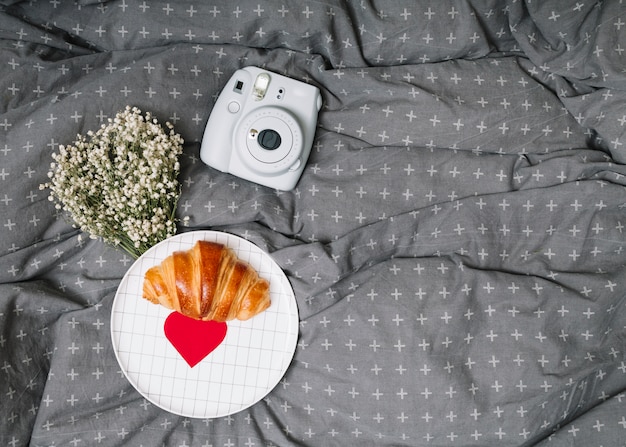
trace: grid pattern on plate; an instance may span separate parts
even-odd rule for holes
[[[242,410],[262,399],[281,379],[292,358],[297,340],[298,326],[297,309],[292,289],[280,267],[263,251],[251,243],[234,235],[211,231],[196,231],[175,236],[154,246],[138,259],[122,280],[114,301],[111,322],[112,341],[119,362],[130,383],[147,399],[162,408],[184,416],[205,418],[223,416]],[[141,298],[143,278],[147,269],[159,263],[173,251],[189,249],[199,239],[222,243],[234,250],[238,257],[250,263],[260,275],[270,281],[271,306],[266,311],[245,322],[235,320],[228,322],[227,334],[221,345],[194,367],[190,368],[166,338],[163,329],[164,321],[172,311]]]

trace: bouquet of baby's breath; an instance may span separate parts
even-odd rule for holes
[[[176,133],[170,123],[166,123],[166,131],[150,113],[143,115],[139,109],[127,107],[95,132],[88,131],[87,136],[79,135],[72,145],[60,146],[58,153],[53,153],[48,183],[41,185],[41,189],[50,188],[50,201],[57,201],[56,207],[69,213],[77,226],[94,238],[100,238],[106,242],[123,248],[136,258],[156,243],[176,233],[175,209],[181,191],[177,178],[180,168],[178,158],[182,151],[183,138]]]

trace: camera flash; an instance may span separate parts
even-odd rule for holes
[[[253,96],[256,101],[262,100],[266,94],[268,86],[269,86],[270,78],[269,74],[265,73],[260,73],[256,78],[253,88]]]

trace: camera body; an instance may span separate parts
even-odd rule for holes
[[[304,170],[313,143],[318,113],[322,104],[320,90],[314,86],[249,65],[236,71],[224,87],[215,104],[206,126],[200,150],[201,160],[209,166],[259,184],[286,191],[294,188]]]

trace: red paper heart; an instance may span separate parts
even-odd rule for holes
[[[189,365],[192,368],[219,346],[225,338],[227,330],[227,324],[224,322],[208,321],[203,321],[190,318],[178,312],[172,312],[167,318],[164,324],[164,328],[165,336]]]

